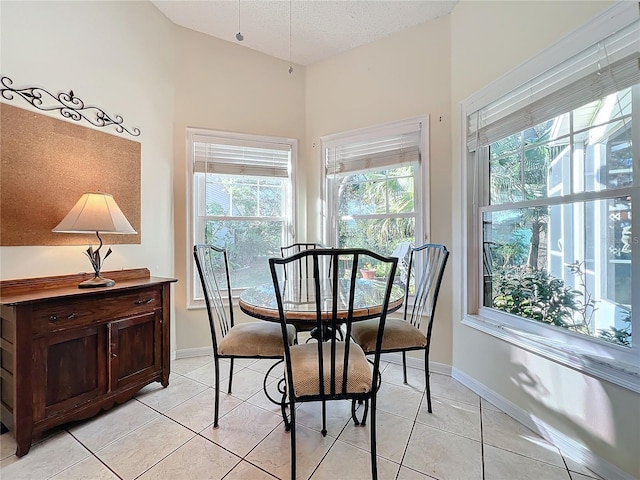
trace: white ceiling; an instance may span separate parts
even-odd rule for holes
[[[350,49],[450,13],[458,0],[338,0],[151,0],[156,7],[175,24],[247,47],[296,64],[309,65]],[[289,49],[289,21],[291,9],[291,53]],[[245,39],[239,43],[235,37],[240,29]],[[238,24],[238,12],[240,8],[240,28]]]

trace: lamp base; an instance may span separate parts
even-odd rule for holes
[[[115,285],[115,281],[111,279],[104,278],[100,276],[97,276],[82,282],[78,286],[78,288],[88,288],[105,287],[109,287]]]

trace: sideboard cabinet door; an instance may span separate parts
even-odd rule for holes
[[[107,392],[106,372],[107,370],[106,327],[102,325],[56,332],[36,339],[33,360],[34,385],[39,387],[33,389],[34,405],[34,422],[39,422],[100,397]]]
[[[121,389],[130,384],[139,384],[158,376],[162,368],[162,317],[159,311],[149,313],[109,323],[110,347],[110,389],[115,390]]]

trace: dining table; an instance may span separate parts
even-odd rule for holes
[[[281,282],[280,287],[287,322],[295,326],[297,332],[310,331],[312,338],[318,338],[313,331],[317,324],[316,301],[316,285],[314,280],[297,278]],[[279,322],[280,316],[274,286],[272,282],[247,288],[239,295],[239,306],[242,312],[252,317],[266,321]],[[378,317],[383,312],[386,282],[381,280],[357,278],[356,282],[352,315],[354,322]],[[331,322],[333,299],[332,282],[328,279],[323,279],[319,283],[323,309],[321,315]],[[348,314],[349,279],[339,282],[338,295],[337,320],[346,319]],[[397,311],[404,304],[405,288],[395,283],[392,288],[386,313]],[[283,400],[274,399],[267,389],[267,381],[272,370],[283,361],[281,360],[272,365],[266,373],[263,388],[268,399],[275,404],[282,406]],[[284,382],[281,378],[278,387],[279,394],[284,393]],[[324,333],[324,339],[339,332]]]
[[[316,324],[316,294],[315,283],[313,279],[294,279],[280,283],[280,286],[287,322],[295,326],[298,331],[310,331]],[[273,283],[269,282],[245,289],[239,296],[239,306],[242,312],[252,317],[268,321],[279,322],[280,317]],[[379,280],[357,278],[355,287],[353,309],[353,320],[357,321],[378,317],[382,313],[386,282]],[[329,322],[332,312],[333,299],[332,282],[327,279],[320,280],[320,294],[323,308],[322,314]],[[349,280],[339,283],[338,294],[337,319],[346,319],[348,314]],[[403,304],[405,292],[402,286],[393,284],[388,306],[387,313],[393,312],[399,309]]]

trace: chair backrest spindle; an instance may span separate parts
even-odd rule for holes
[[[310,278],[313,271],[313,266],[308,259],[302,260],[302,259],[297,262],[290,264],[285,271],[285,276],[289,276],[293,278],[297,278],[300,280]],[[298,242],[280,248],[282,258],[289,257],[303,251],[324,248],[321,243],[311,242]]]
[[[420,329],[422,319],[426,317],[429,321],[427,336],[430,336],[433,320],[442,279],[449,253],[444,245],[434,244],[427,244],[410,249],[409,271],[414,272],[412,276],[415,280],[414,303],[410,306],[408,300],[409,296],[412,292],[410,288],[406,288],[404,318],[417,328]]]
[[[234,319],[233,308],[226,308],[224,299],[228,298],[231,302],[231,289],[228,264],[228,259],[226,251],[211,245],[194,245],[194,256],[202,287],[209,320],[213,346],[216,350],[218,342],[216,330],[219,330],[221,338],[224,338],[229,331],[234,325]]]

